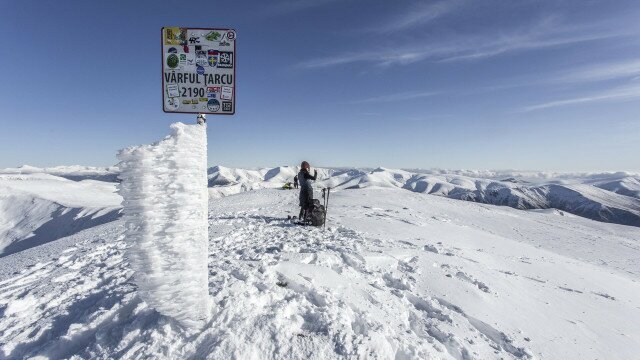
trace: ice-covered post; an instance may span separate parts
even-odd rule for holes
[[[190,328],[201,328],[206,322],[210,313],[210,303],[208,291],[208,201],[207,178],[207,148],[206,125],[188,125],[175,123],[171,125],[171,134],[163,140],[153,144],[127,148],[118,153],[121,182],[117,190],[123,198],[123,215],[126,227],[125,239],[130,245],[126,254],[134,271],[134,277],[141,298],[160,313],[175,319],[184,326]]]

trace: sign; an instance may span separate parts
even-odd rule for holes
[[[235,87],[236,51],[236,32],[232,29],[162,27],[162,81],[163,111],[167,113],[187,113],[231,115],[235,113],[236,95]]]

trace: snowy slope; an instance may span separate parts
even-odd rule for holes
[[[633,359],[640,351],[636,328],[640,318],[640,228],[598,222],[552,210],[525,211],[449,199],[399,189],[372,187],[334,192],[326,230],[296,226],[283,219],[297,212],[297,193],[267,188],[210,200],[209,291],[213,305],[210,322],[198,333],[186,333],[177,323],[151,310],[138,294],[124,253],[126,246],[122,219],[65,238],[0,259],[0,357],[21,358],[40,355],[52,358],[75,358],[290,359],[382,358],[387,359]]]
[[[637,198],[640,198],[640,177],[622,177],[624,178],[613,180],[608,180],[600,181],[594,184],[594,186],[619,194]]]
[[[36,173],[32,174],[0,174],[0,256],[2,256],[73,234],[84,229],[115,220],[119,215],[121,198],[115,192],[115,184],[92,180],[73,181],[52,175]]]

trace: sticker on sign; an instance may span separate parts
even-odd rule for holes
[[[235,113],[236,93],[235,89],[236,75],[236,33],[234,29],[211,28],[163,27],[161,36],[162,64],[162,95],[163,111],[169,113],[194,113],[231,115]],[[199,100],[202,106],[195,106]]]

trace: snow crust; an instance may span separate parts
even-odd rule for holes
[[[123,149],[118,155],[121,181],[118,190],[123,199],[123,216],[126,226],[125,241],[131,244],[127,252],[127,256],[135,273],[135,279],[141,298],[160,313],[174,318],[184,326],[190,328],[201,328],[209,316],[209,305],[207,262],[208,244],[208,228],[207,155],[206,126],[175,123],[171,125],[171,134],[159,143]]]

